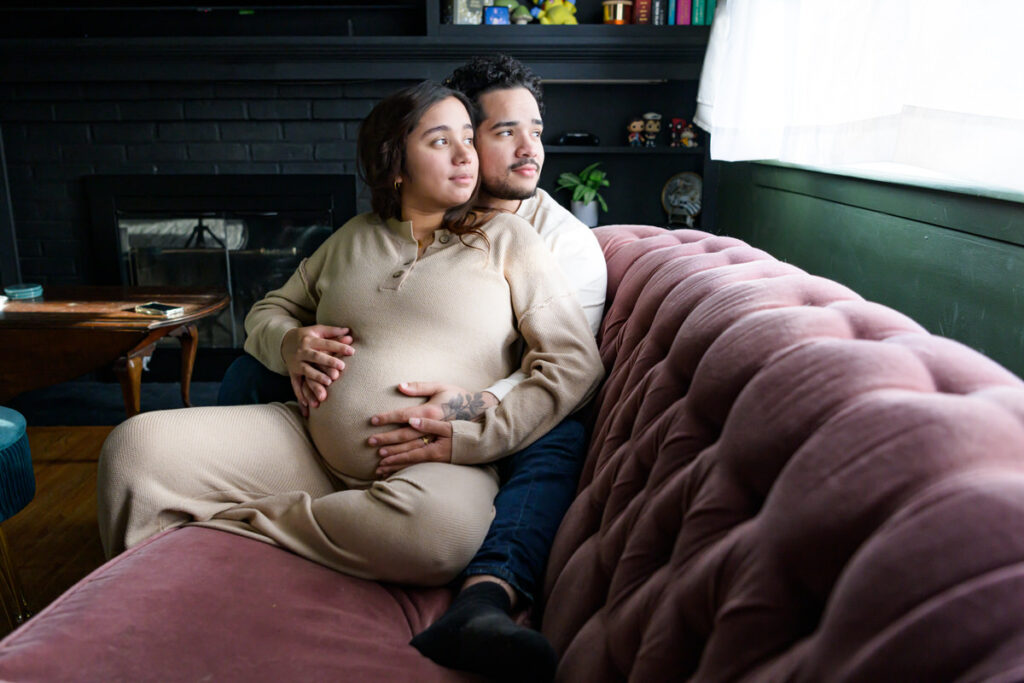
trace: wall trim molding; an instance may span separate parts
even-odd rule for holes
[[[809,196],[978,236],[1024,246],[1024,205],[1016,201],[989,196],[962,193],[945,188],[933,188],[828,172],[812,168],[762,163],[751,163],[752,180],[755,185]]]

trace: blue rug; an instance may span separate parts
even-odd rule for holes
[[[22,414],[29,426],[58,426],[117,425],[126,418],[120,384],[112,382],[76,380],[21,394],[7,404]],[[144,382],[141,386],[141,411],[148,411],[183,407],[180,394],[180,385],[176,382]],[[220,382],[194,382],[190,386],[190,396],[193,406],[215,405]]]

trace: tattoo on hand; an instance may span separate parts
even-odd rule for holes
[[[473,420],[484,412],[486,406],[483,397],[483,392],[477,392],[473,394],[467,393],[458,394],[443,405],[444,414],[443,420]]]

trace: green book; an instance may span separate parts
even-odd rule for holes
[[[705,0],[693,0],[692,4],[691,25],[705,25],[705,16],[706,4]]]
[[[713,22],[716,6],[716,0],[705,0],[705,23],[709,25]]]

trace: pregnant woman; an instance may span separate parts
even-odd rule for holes
[[[512,214],[483,214],[472,210],[479,178],[470,105],[462,95],[427,81],[380,101],[359,129],[359,170],[371,194],[372,212],[352,218],[303,263],[285,285],[255,305],[247,320],[247,350],[280,374],[300,365],[295,339],[308,329],[346,328],[354,354],[344,356],[345,370],[330,383],[326,398],[304,412],[297,403],[184,409],[143,413],[116,427],[103,447],[99,471],[99,522],[105,551],[109,557],[163,530],[189,523],[226,530],[280,545],[334,569],[365,578],[425,585],[442,585],[453,579],[478,548],[490,524],[498,481],[489,463],[515,451],[546,432],[590,396],[602,374],[601,363],[584,313],[546,248],[529,225]],[[378,478],[380,457],[367,440],[380,429],[370,424],[370,416],[420,400],[400,394],[396,385],[410,376],[464,386],[488,386],[518,367],[529,376],[477,422],[453,421],[450,434],[438,437],[451,462],[423,462]]]

